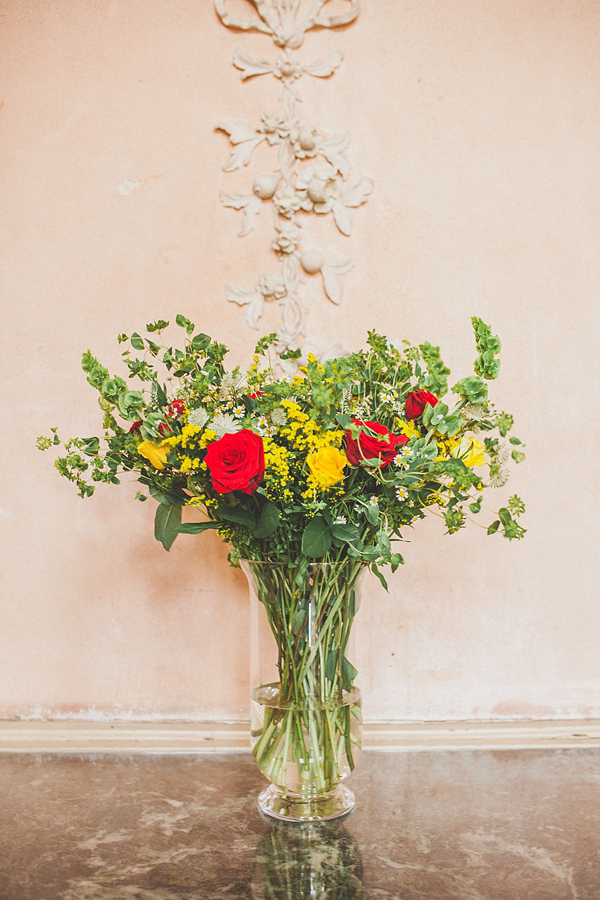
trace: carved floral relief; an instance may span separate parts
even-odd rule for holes
[[[241,73],[242,80],[265,75],[279,79],[282,88],[277,107],[263,113],[259,122],[253,126],[242,120],[225,118],[215,126],[228,136],[232,151],[222,170],[231,173],[250,165],[255,149],[262,144],[272,147],[276,155],[273,171],[257,173],[245,192],[219,194],[223,205],[241,213],[239,237],[245,237],[253,231],[258,216],[266,213],[268,206],[274,221],[274,233],[271,246],[279,265],[278,272],[257,275],[254,286],[225,285],[225,295],[229,301],[245,307],[247,323],[257,329],[266,303],[275,302],[282,308],[278,336],[280,350],[291,345],[298,346],[305,331],[307,309],[301,293],[307,278],[320,276],[325,295],[332,303],[339,304],[342,296],[341,278],[353,267],[351,260],[323,248],[308,236],[307,216],[331,216],[339,232],[347,238],[352,234],[352,210],[365,203],[375,186],[370,178],[352,179],[346,152],[351,140],[348,133],[334,134],[309,120],[304,111],[300,112],[297,82],[304,77],[329,78],[342,63],[343,55],[339,50],[324,59],[305,61],[294,52],[303,44],[306,32],[318,28],[334,28],[352,23],[359,14],[359,0],[342,0],[347,10],[329,15],[331,0],[247,0],[248,16],[230,13],[227,0],[214,0],[217,15],[226,27],[246,31],[255,31],[270,35],[282,52],[273,59],[258,58],[239,48],[234,51],[233,64]]]

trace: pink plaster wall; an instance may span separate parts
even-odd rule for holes
[[[459,377],[472,365],[470,315],[488,320],[504,340],[503,373],[493,392],[500,405],[514,412],[529,455],[509,486],[528,501],[527,538],[511,545],[474,528],[448,538],[436,519],[418,526],[388,595],[371,581],[360,613],[357,658],[370,721],[600,716],[600,600],[598,586],[598,353],[600,77],[600,7],[595,0],[418,0],[364,0],[359,23],[336,34],[321,32],[309,36],[301,53],[312,59],[340,47],[346,61],[333,79],[302,82],[307,116],[331,131],[351,130],[354,171],[375,178],[377,192],[355,215],[355,233],[348,243],[323,222],[323,236],[356,257],[341,310],[333,307],[312,284],[310,333],[355,348],[373,326],[393,337],[441,343],[448,364]],[[168,555],[152,538],[153,505],[134,503],[135,486],[100,490],[92,500],[81,501],[33,444],[54,423],[63,435],[94,433],[99,411],[79,366],[81,351],[90,346],[110,368],[119,364],[116,334],[182,311],[231,348],[234,360],[247,362],[256,336],[222,295],[224,281],[244,282],[269,265],[267,229],[238,240],[238,215],[219,206],[218,192],[247,184],[248,174],[224,175],[227,139],[212,129],[222,117],[254,119],[275,102],[279,85],[267,77],[243,84],[229,60],[240,43],[259,55],[275,54],[269,39],[225,30],[206,0],[0,0],[1,384],[1,482],[0,715],[30,717],[243,719],[248,713],[248,609],[243,575],[226,567],[226,550],[214,536],[182,537]],[[265,333],[275,325],[275,310],[265,320]]]

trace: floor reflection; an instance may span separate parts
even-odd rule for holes
[[[303,824],[271,823],[268,831],[264,833],[257,844],[252,885],[252,897],[256,900],[304,900],[308,898],[319,900],[356,900],[363,897],[363,865],[358,843],[341,821]]]
[[[191,756],[44,756],[0,754],[0,900],[326,900],[468,900],[600,900],[600,749],[535,751],[402,753],[364,753],[350,783],[357,799],[355,812],[343,819],[303,825],[261,819],[256,800],[265,783],[250,754]]]

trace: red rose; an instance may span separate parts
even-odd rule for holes
[[[138,420],[133,423],[127,433],[138,435],[140,434],[141,427],[143,423],[143,420]]]
[[[210,472],[214,489],[221,494],[236,490],[249,494],[254,492],[264,473],[264,454],[262,438],[247,428],[233,434],[226,434],[220,439],[208,445],[205,460]]]
[[[185,411],[185,405],[182,399],[177,398],[170,402],[167,408],[167,415],[172,418],[177,418],[181,416]]]
[[[346,434],[346,452],[349,462],[353,465],[358,465],[365,459],[380,458],[382,466],[388,465],[396,455],[398,446],[405,444],[410,440],[406,435],[393,435],[384,425],[375,422],[353,419],[353,423],[368,430],[360,433],[356,439],[349,430]],[[377,436],[373,436],[373,431]]]
[[[412,392],[407,396],[405,407],[405,415],[407,419],[412,420],[418,418],[422,415],[427,404],[433,407],[437,404],[438,398],[429,391],[423,389]]]
[[[169,425],[165,423],[161,423],[158,427],[158,431],[161,436],[165,437],[172,433],[172,429]]]

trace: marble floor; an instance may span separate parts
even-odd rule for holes
[[[11,754],[0,756],[0,900],[177,900],[183,898],[291,900],[299,898],[393,900],[600,900],[600,749],[543,751],[364,753],[349,783],[358,798],[355,812],[344,819],[319,825],[293,826],[266,823],[256,811],[256,797],[264,782],[249,754],[184,756],[64,755],[42,756]]]

